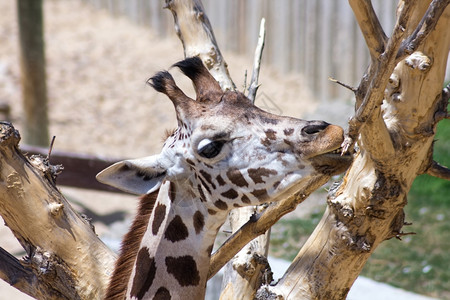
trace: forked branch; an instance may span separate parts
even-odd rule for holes
[[[55,187],[50,175],[51,168],[44,159],[37,157],[26,159],[18,147],[20,136],[10,123],[0,122],[0,158],[1,162],[0,179],[4,184],[0,184],[0,215],[24,248],[27,253],[26,259],[20,262],[9,256],[3,251],[0,256],[0,277],[22,291],[39,299],[101,299],[104,295],[104,290],[114,266],[115,255],[98,237],[87,222],[80,217]],[[21,268],[19,264],[26,266]]]
[[[349,121],[348,133],[343,144],[343,150],[346,151],[352,146],[359,134],[364,128],[367,121],[371,120],[376,128],[371,127],[369,130],[378,132],[387,143],[370,146],[371,140],[364,141],[368,144],[368,149],[377,149],[370,154],[378,156],[373,159],[382,160],[394,154],[394,147],[392,141],[389,144],[390,138],[385,139],[389,134],[385,125],[381,119],[380,114],[375,112],[375,110],[380,110],[384,95],[384,91],[389,81],[390,75],[399,61],[404,58],[397,55],[403,40],[404,40],[406,31],[405,27],[409,19],[417,4],[414,0],[405,2],[400,2],[400,13],[396,23],[391,37],[387,42],[386,49],[371,65],[368,73],[361,81],[356,94],[357,109],[354,116]],[[366,18],[374,17],[369,14]],[[375,20],[369,22],[375,24]],[[372,49],[371,53],[377,52]],[[361,18],[359,12],[357,17]]]
[[[449,4],[450,0],[433,0],[420,22],[414,31],[407,39],[403,41],[401,46],[399,50],[398,57],[404,57],[411,54],[416,51],[418,47],[422,42],[435,27],[437,22],[441,16],[445,9]]]
[[[360,84],[356,93],[357,110],[355,114],[349,122],[348,134],[343,144],[344,151],[350,148],[363,128],[368,119],[379,114],[374,113],[375,108],[380,109],[383,98],[383,94],[381,91],[385,89],[388,82],[389,76],[399,61],[403,60],[410,53],[416,50],[418,46],[435,28],[436,24],[443,12],[450,2],[450,0],[441,1],[434,0],[431,4],[416,28],[410,36],[404,39],[405,31],[405,27],[413,11],[417,5],[417,1],[399,1],[403,7],[398,7],[401,11],[394,28],[392,36],[388,41],[386,46],[386,50],[377,57],[377,63],[370,66],[368,76],[364,76]],[[382,38],[381,29],[377,28],[379,23],[371,7],[370,1],[350,1],[356,17],[361,27],[371,54],[377,53],[381,45]],[[392,155],[393,146],[388,144],[381,150],[376,153],[382,153],[383,157]],[[375,35],[376,39],[366,37],[366,33]],[[383,128],[379,128],[380,132],[387,129]],[[380,68],[381,64],[384,68]]]
[[[376,15],[370,0],[349,0],[349,3],[353,11],[355,16],[363,35],[367,45],[370,52],[371,57],[373,61],[375,60],[384,52],[387,41],[387,37]]]

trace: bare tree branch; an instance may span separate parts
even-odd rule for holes
[[[439,164],[438,162],[434,161],[433,161],[430,167],[426,172],[426,174],[439,178],[446,180],[450,180],[450,169],[446,167]]]
[[[417,62],[398,61],[397,52],[406,32],[412,34],[431,1],[421,1],[418,6],[410,1],[405,1],[393,34],[382,55],[373,62],[361,83],[356,94],[360,101],[356,107],[357,111],[351,127],[357,124],[353,138],[358,138],[359,149],[351,167],[347,172],[340,186],[329,194],[327,210],[314,231],[300,251],[285,274],[276,285],[262,287],[259,299],[266,299],[262,295],[270,295],[269,299],[345,299],[349,289],[373,251],[384,240],[405,235],[401,230],[405,224],[403,208],[406,204],[406,196],[416,175],[421,173],[428,162],[433,142],[436,123],[435,113],[441,109],[440,95],[449,51],[450,31],[450,8],[446,9],[445,13],[435,27],[422,42],[423,53],[418,53]],[[387,150],[391,152],[392,156],[385,156]],[[434,63],[426,66],[428,60]],[[427,82],[427,89],[422,88]],[[402,24],[411,26],[405,28]]]
[[[36,289],[36,285],[40,283],[35,277],[31,270],[28,269],[23,266],[18,259],[17,259],[2,248],[0,248],[0,278],[5,281],[12,286],[34,298],[39,298],[36,290],[41,290],[40,288]],[[46,294],[45,296],[46,299],[51,299]],[[43,294],[40,298],[43,298]]]
[[[261,214],[254,216],[237,231],[227,239],[223,245],[212,255],[208,277],[209,279],[213,276],[239,251],[249,242],[256,237],[264,233],[280,219],[281,217],[295,209],[299,203],[303,202],[310,194],[328,181],[330,177],[326,175],[320,175],[322,176],[316,177],[303,187],[300,192],[282,201],[275,202]]]
[[[343,152],[347,151],[352,145],[367,122],[370,118],[378,128],[371,127],[369,130],[379,132],[381,139],[387,141],[383,144],[379,144],[374,148],[369,146],[368,149],[374,149],[373,154],[380,155],[379,159],[392,156],[394,152],[393,144],[388,142],[391,139],[386,139],[389,135],[379,113],[374,112],[375,109],[380,110],[384,95],[383,91],[385,90],[391,74],[398,62],[396,58],[397,53],[405,34],[405,25],[413,10],[415,2],[406,2],[403,6],[394,28],[392,36],[387,43],[386,50],[371,65],[368,76],[370,84],[369,86],[364,82],[361,83],[356,94],[357,98],[360,97],[363,99],[356,99],[357,103],[361,103],[355,114],[349,121],[348,133],[343,145]],[[378,117],[378,120],[373,119]],[[365,141],[369,143],[372,141]]]
[[[221,53],[215,38],[213,30],[200,0],[165,0],[166,6],[173,14],[175,27],[176,32],[183,45],[185,57],[199,56],[212,75],[219,83],[223,90],[235,90],[236,88],[229,74],[226,63]]]
[[[336,79],[332,77],[328,77],[329,80],[342,86],[348,89],[354,93],[358,92],[357,91],[357,89]]]
[[[349,3],[352,8],[353,12],[361,30],[369,50],[372,60],[376,60],[384,51],[387,43],[387,38],[373,8],[372,4],[370,0],[349,0]]]
[[[422,42],[435,27],[437,22],[441,16],[445,9],[449,4],[450,0],[433,0],[419,24],[414,31],[407,39],[403,41],[398,53],[397,57],[400,58],[411,54],[416,51],[418,47]]]
[[[429,7],[413,34],[404,41],[405,27],[414,9],[417,5],[416,1],[398,2],[404,7],[398,7],[401,11],[394,28],[392,36],[389,40],[384,53],[378,57],[376,66],[371,65],[368,76],[362,80],[358,89],[356,102],[361,104],[355,114],[349,122],[348,134],[343,144],[344,151],[351,146],[369,118],[369,116],[375,116],[379,114],[373,113],[374,108],[380,109],[383,98],[383,94],[378,92],[379,89],[384,90],[387,84],[389,76],[399,61],[405,58],[406,55],[417,48],[418,43],[423,41],[435,27],[437,22],[448,4],[450,0],[442,1],[438,1],[434,0]],[[383,149],[375,148],[377,153],[382,153],[381,160],[392,155],[392,145],[387,144]],[[380,130],[385,130],[380,122],[376,121],[380,124]],[[379,67],[380,65],[384,66],[380,71]],[[370,23],[376,23],[373,19]],[[372,95],[378,95],[378,97],[372,97]],[[366,83],[370,81],[370,86]],[[364,95],[363,99],[360,98]]]
[[[265,42],[265,20],[263,17],[261,20],[260,27],[259,36],[255,52],[253,67],[253,69],[251,81],[249,87],[248,96],[247,96],[251,101],[253,103],[255,102],[256,94],[259,87],[258,81],[261,62],[262,54]]]
[[[78,215],[67,201],[59,192],[54,185],[51,173],[52,169],[45,163],[45,159],[35,156],[30,161],[26,159],[18,148],[20,137],[17,131],[8,123],[0,123],[0,150],[1,158],[0,179],[4,184],[0,184],[0,213],[7,225],[24,248],[27,253],[26,265],[43,283],[34,287],[47,286],[65,297],[73,299],[94,299],[103,297],[104,289],[114,266],[115,255],[95,234],[89,224]],[[27,276],[17,281],[28,281],[30,273],[23,270],[16,274]],[[26,284],[17,286],[27,288]],[[34,226],[23,226],[31,224]],[[40,292],[36,291],[38,297]],[[55,297],[49,299],[58,299]]]

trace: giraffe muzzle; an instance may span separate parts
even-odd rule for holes
[[[304,154],[311,162],[313,166],[318,172],[330,175],[338,174],[344,172],[350,165],[352,161],[352,155],[348,153],[342,156],[342,150],[341,145],[344,139],[344,131],[340,126],[334,125],[321,121],[310,121],[313,123],[306,126],[302,129],[302,135],[309,135],[311,139]]]

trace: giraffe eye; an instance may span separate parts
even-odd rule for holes
[[[203,139],[198,145],[198,154],[203,157],[208,158],[208,159],[216,157],[221,151],[225,142],[224,140],[218,140],[212,141],[208,139]]]

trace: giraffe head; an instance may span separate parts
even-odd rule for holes
[[[149,83],[158,91],[167,95],[174,104],[178,122],[178,127],[167,139],[160,154],[139,159],[122,161],[115,164],[101,172],[97,177],[99,181],[136,194],[148,194],[158,189],[163,181],[167,180],[173,183],[179,195],[176,202],[196,198],[205,204],[211,213],[220,211],[224,212],[234,207],[258,204],[296,192],[309,176],[322,173],[333,174],[340,173],[348,167],[351,158],[340,155],[339,149],[343,139],[343,128],[320,121],[309,121],[271,114],[256,107],[240,92],[222,91],[219,85],[204,66],[199,58],[189,58],[174,65],[193,81],[197,97],[196,101],[185,95],[177,86],[171,75],[166,71],[160,72],[150,79]]]

